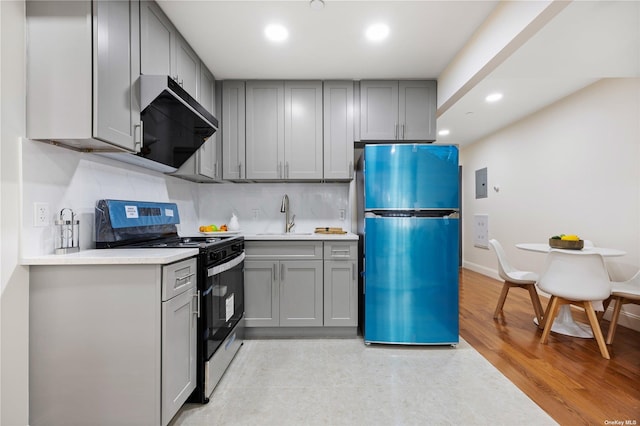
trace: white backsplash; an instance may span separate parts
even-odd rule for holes
[[[246,233],[277,233],[285,231],[285,214],[280,212],[283,195],[288,194],[290,215],[295,215],[295,226],[291,232],[313,232],[316,226],[341,227],[346,230],[350,230],[351,224],[349,191],[350,185],[346,183],[227,183],[215,185],[199,185],[199,209],[200,225],[214,224],[219,225],[228,223],[233,213],[237,215],[241,230]]]
[[[23,258],[53,253],[55,243],[54,222],[62,208],[72,208],[80,222],[80,246],[81,250],[94,248],[94,207],[98,199],[116,199],[167,202],[176,202],[182,223],[177,227],[180,235],[196,235],[200,224],[227,224],[233,212],[237,214],[242,231],[246,233],[279,232],[284,231],[284,214],[280,212],[281,199],[285,193],[289,195],[291,215],[296,214],[294,232],[312,232],[316,226],[333,226],[351,230],[350,185],[346,183],[249,183],[198,184],[93,154],[77,152],[39,142],[22,140],[22,202],[21,251]],[[33,227],[35,202],[49,204],[51,226],[46,227]],[[340,219],[344,209],[344,220]]]

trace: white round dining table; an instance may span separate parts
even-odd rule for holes
[[[570,305],[563,305],[560,308],[557,316],[552,326],[551,331],[557,333],[576,337],[587,338],[593,338],[593,333],[591,329],[588,325],[575,322],[571,314]],[[592,253],[597,253],[605,257],[625,256],[626,252],[618,249],[599,247],[586,247],[580,250],[558,249],[553,249],[559,251],[577,256]],[[548,253],[552,248],[546,243],[519,243],[515,245],[519,249],[542,253]],[[537,325],[537,318],[534,318],[534,321]]]

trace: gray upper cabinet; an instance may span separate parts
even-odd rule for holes
[[[157,4],[152,1],[142,1],[141,6],[141,73],[152,75],[169,75],[195,99],[198,99],[200,71],[201,63],[198,57]]]
[[[223,159],[222,163],[223,171],[222,175],[225,180],[242,180],[246,177],[245,154],[245,82],[241,81],[225,80],[222,84],[222,151]]]
[[[53,141],[80,150],[88,149],[98,151],[135,151],[139,146],[141,136],[140,125],[139,84],[140,60],[139,3],[135,1],[127,2],[80,1],[72,2],[27,2],[26,7],[28,48],[27,57],[27,137],[37,140]]]
[[[215,105],[216,93],[215,81],[214,77],[205,65],[203,63],[199,68],[198,95],[196,99],[204,108],[215,116],[217,111],[218,111]]]
[[[285,140],[284,131],[285,127],[284,112],[284,83],[280,81],[246,81],[246,161],[247,167],[246,178],[258,180],[275,180],[284,178],[284,146]]]
[[[246,141],[247,179],[264,180],[318,180],[322,178],[322,83],[318,81],[248,81],[246,85]]]
[[[175,75],[172,74],[174,79],[178,82],[179,85],[195,98],[199,98],[199,91],[198,82],[200,75],[200,59],[191,48],[187,42],[177,33],[175,38],[176,54],[176,58]]]
[[[285,124],[284,167],[283,178],[295,180],[317,180],[323,178],[323,115],[322,102],[323,98],[322,81],[286,81],[284,86]]]
[[[183,164],[173,175],[179,177],[189,180],[208,183],[219,182],[222,180],[222,140],[219,129],[200,147],[196,153]],[[212,75],[205,66],[200,67],[200,80],[199,84],[200,88],[198,102],[215,116],[217,112],[221,110],[221,96],[217,95],[216,83]]]
[[[155,2],[151,1],[142,1],[140,10],[141,30],[141,70],[142,74],[156,75],[164,75],[173,76],[172,71],[174,67],[175,60],[175,50],[172,46],[176,31],[173,25]]]
[[[419,140],[434,141],[436,138],[436,103],[437,99],[436,88],[436,81],[431,80],[427,81],[414,81],[399,81],[399,98],[398,121],[400,125],[400,134],[398,139],[407,140]]]
[[[324,109],[324,168],[323,177],[328,180],[348,180],[353,178],[354,136],[353,120],[354,108],[354,85],[352,81],[325,81],[323,89]]]
[[[431,141],[435,140],[436,81],[411,80],[409,81],[361,81],[360,86],[360,139],[364,141],[369,140],[412,140]]]

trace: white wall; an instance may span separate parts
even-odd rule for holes
[[[24,1],[0,1],[0,203],[0,397],[0,425],[25,425],[28,421],[28,268],[19,265],[20,192],[19,188],[20,162],[19,142],[25,128],[24,32]]]
[[[640,147],[640,79],[606,79],[598,82],[482,140],[462,148],[461,153],[463,168],[463,255],[465,267],[493,276],[498,266],[493,252],[473,246],[472,219],[474,214],[489,214],[489,238],[499,239],[515,266],[541,272],[545,256],[515,248],[517,242],[545,242],[548,237],[561,233],[574,233],[600,246],[621,249],[627,252],[626,256],[608,260],[613,278],[620,280],[627,278],[640,267]],[[488,199],[475,199],[475,170],[488,167]],[[628,326],[631,320],[638,321],[638,306],[628,305],[622,310],[630,314],[619,323]],[[499,185],[499,193],[492,189]]]

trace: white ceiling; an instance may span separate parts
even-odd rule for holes
[[[326,0],[323,10],[313,10],[307,0],[271,1],[254,1],[158,0],[160,6],[218,79],[334,79],[437,78],[497,5],[499,1],[368,1]],[[467,144],[491,133],[603,77],[640,77],[640,1],[576,1],[568,6],[536,35],[457,102],[438,117],[438,129],[451,129],[450,136],[439,138],[438,142]],[[389,39],[373,45],[364,36],[366,25],[381,21],[386,22],[391,29]],[[289,39],[280,45],[269,42],[263,36],[264,27],[270,23],[279,23],[289,28]],[[498,104],[487,105],[483,98],[492,91],[502,91],[505,97]]]

